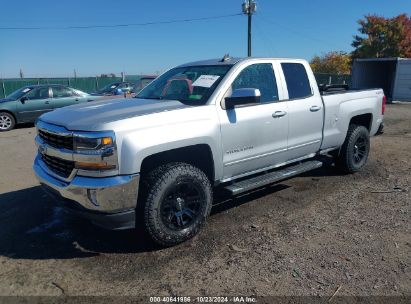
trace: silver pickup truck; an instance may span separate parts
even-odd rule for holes
[[[32,169],[45,190],[67,209],[107,229],[124,229],[142,226],[156,243],[165,246],[175,245],[196,235],[209,214],[213,201],[213,189],[218,187],[235,195],[320,167],[319,155],[330,154],[339,168],[350,173],[360,170],[366,163],[370,147],[370,136],[377,134],[382,127],[385,104],[385,97],[381,89],[357,91],[344,90],[338,87],[319,87],[307,61],[291,59],[251,58],[243,59],[225,57],[220,60],[210,60],[184,64],[164,73],[133,98],[113,101],[107,100],[71,106],[45,114],[36,123],[38,134],[35,140],[39,150]]]

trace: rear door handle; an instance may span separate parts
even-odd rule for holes
[[[47,99],[47,101],[45,101],[45,104],[49,104],[50,103]]]
[[[277,111],[273,113],[272,116],[273,118],[277,118],[285,116],[287,113],[288,112],[282,111]]]
[[[319,106],[313,105],[315,106],[311,106],[310,111],[313,112],[314,112],[318,111],[322,108]]]

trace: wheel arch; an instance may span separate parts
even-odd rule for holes
[[[3,112],[5,112],[13,116],[14,119],[16,124],[18,123],[17,118],[17,117],[12,111],[3,109],[0,109],[0,113]]]
[[[198,168],[204,172],[209,179],[212,185],[215,179],[215,175],[214,160],[211,147],[206,144],[197,144],[189,146],[182,147],[160,152],[147,156],[142,160],[140,171],[143,176],[157,167],[171,162],[182,162],[190,164]]]
[[[362,114],[354,116],[350,119],[349,126],[354,124],[364,126],[370,133],[372,125],[373,117],[372,113],[364,113],[366,114]]]

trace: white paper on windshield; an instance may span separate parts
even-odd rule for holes
[[[221,76],[214,75],[202,75],[192,84],[193,86],[204,87],[208,88],[211,87],[220,77]]]
[[[31,90],[30,88],[27,88],[22,91],[24,93],[25,93]]]
[[[111,88],[112,89],[116,87],[115,85],[112,85]]]

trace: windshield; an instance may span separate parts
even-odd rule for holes
[[[113,83],[109,84],[103,87],[102,89],[98,90],[98,92],[102,93],[106,93],[111,92],[121,83]]]
[[[21,88],[8,95],[6,98],[8,98],[14,100],[20,99],[22,97],[30,91],[33,89],[30,87],[24,87],[22,88]]]
[[[233,65],[223,65],[219,66],[192,66],[175,68],[167,72],[153,81],[138,94],[135,98],[154,99],[168,99],[177,100],[184,103],[193,105],[198,104],[205,104],[208,99],[219,83],[232,66]]]

